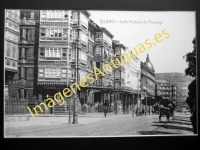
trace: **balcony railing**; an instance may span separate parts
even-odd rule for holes
[[[33,19],[23,19],[25,20],[21,20],[19,24],[22,25],[36,25],[36,21]]]

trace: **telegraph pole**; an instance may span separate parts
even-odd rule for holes
[[[76,105],[78,98],[77,91],[77,87],[75,87],[76,94],[74,96],[74,109],[73,116],[73,120],[72,124],[77,124],[78,122],[78,114],[77,113],[79,112],[76,112]],[[77,83],[77,71],[78,73],[77,68],[78,70],[77,65],[78,53],[77,49],[77,45],[78,39],[76,39],[75,44],[75,83]]]

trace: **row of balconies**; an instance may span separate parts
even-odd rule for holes
[[[22,19],[21,21],[20,19],[19,25],[36,25],[36,23],[40,23],[35,21],[37,20],[33,19]]]

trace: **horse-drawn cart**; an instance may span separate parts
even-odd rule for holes
[[[159,122],[161,122],[161,117],[166,116],[166,122],[169,122],[169,120],[171,116],[174,123],[175,114],[174,116],[174,106],[171,104],[169,104],[168,107],[165,107],[161,105],[161,106],[159,110]]]

